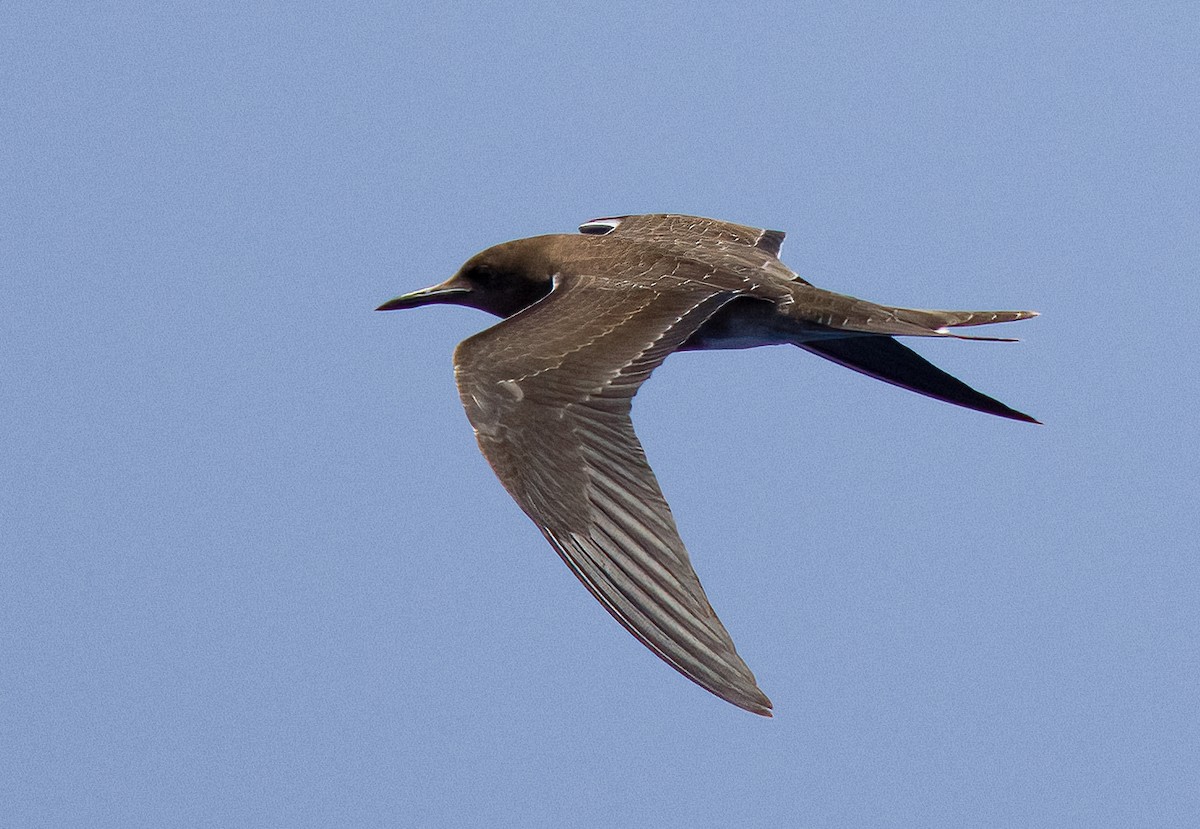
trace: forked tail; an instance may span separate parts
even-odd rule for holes
[[[890,308],[897,320],[915,325],[927,330],[926,336],[946,336],[965,339],[1001,342],[1016,342],[1014,338],[1008,338],[957,334],[947,329],[1017,321],[1039,316],[1037,311],[955,311]]]

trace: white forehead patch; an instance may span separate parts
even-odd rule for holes
[[[592,235],[601,235],[609,233],[617,227],[625,217],[612,217],[608,218],[600,218],[591,220],[579,226],[579,232]]]

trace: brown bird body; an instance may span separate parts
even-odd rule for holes
[[[593,220],[581,226],[582,233],[541,236],[501,244],[475,255],[446,283],[389,300],[380,311],[446,302],[479,308],[507,319],[460,344],[455,354],[456,376],[462,400],[482,451],[509,492],[577,576],[609,612],[651,650],[694,682],[745,710],[769,716],[771,707],[705,596],[630,420],[631,399],[653,370],[673,351],[790,343],[868,375],[955,404],[1017,420],[1038,422],[967,386],[894,340],[894,336],[954,337],[951,328],[1026,319],[1035,312],[931,311],[884,306],[816,288],[793,273],[777,257],[784,233],[696,217],[656,214]]]

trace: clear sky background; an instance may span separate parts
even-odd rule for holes
[[[1194,826],[1200,818],[1200,521],[1197,517],[1200,269],[1200,15],[1194,4],[452,3],[79,4],[38,1],[0,11],[0,431],[0,798],[3,826]],[[789,231],[783,260],[820,287],[915,307],[1038,309],[1043,317],[995,330],[1022,343],[917,342],[919,351],[982,390],[1045,421],[1042,428],[986,417],[880,384],[792,348],[672,356],[635,401],[634,419],[712,601],[777,709],[772,721],[732,708],[680,677],[624,632],[570,575],[479,456],[452,380],[452,347],[494,319],[459,307],[377,315],[380,301],[445,278],[476,250],[514,237],[571,230],[592,216],[655,211],[687,212]]]

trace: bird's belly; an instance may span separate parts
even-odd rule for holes
[[[735,333],[719,332],[707,332],[701,329],[686,342],[680,350],[739,349],[753,348],[761,346],[779,344],[784,341],[773,338],[770,331],[747,329]]]
[[[736,299],[717,312],[707,321],[681,346],[680,350],[741,349],[780,344],[798,344],[809,341],[847,336],[852,333],[798,320],[780,314],[773,303],[750,299]]]

